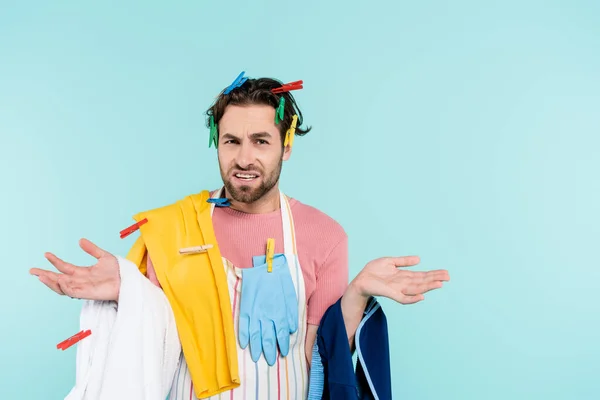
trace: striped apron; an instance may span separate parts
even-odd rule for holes
[[[280,192],[281,213],[284,243],[284,252],[295,288],[298,300],[298,330],[290,336],[290,344],[288,356],[282,357],[278,352],[277,361],[273,366],[269,366],[262,355],[256,364],[252,361],[249,345],[243,350],[236,340],[237,346],[238,363],[241,382],[239,387],[207,398],[214,400],[306,400],[308,390],[308,367],[305,355],[305,344],[307,323],[305,286],[302,271],[298,260],[293,219],[290,206],[286,197]],[[240,305],[242,276],[242,270],[223,257],[233,315],[235,335],[238,339],[238,325]],[[198,400],[194,393],[193,385],[182,351],[179,367],[175,375],[168,400]],[[217,198],[220,191],[215,191],[212,197]],[[214,210],[215,204],[211,204],[211,217]]]

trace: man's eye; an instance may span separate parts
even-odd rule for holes
[[[267,144],[269,143],[265,140],[262,140],[260,139],[256,141],[260,144]]]

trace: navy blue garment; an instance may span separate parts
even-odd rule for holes
[[[326,311],[319,326],[315,345],[320,359],[313,359],[313,364],[317,363],[319,374],[322,367],[322,389],[318,387],[318,393],[322,393],[322,399],[375,400],[388,400],[392,398],[388,329],[385,315],[380,305],[374,297],[370,299],[355,335],[355,342],[358,359],[355,372],[342,313],[341,298]],[[321,379],[314,379],[315,383],[321,384]]]

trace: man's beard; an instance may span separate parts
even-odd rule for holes
[[[276,168],[268,175],[261,174],[261,182],[258,187],[253,187],[248,185],[244,185],[237,187],[231,183],[231,173],[226,174],[225,175],[221,169],[221,175],[227,192],[232,199],[238,202],[247,204],[252,203],[260,199],[276,185],[279,179],[282,168],[283,160],[282,162],[281,158]],[[230,169],[230,171],[234,170],[245,171],[245,170],[236,166]],[[247,170],[250,172],[253,170]]]

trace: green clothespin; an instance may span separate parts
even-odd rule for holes
[[[284,117],[285,98],[282,96],[280,99],[279,105],[276,111],[275,122],[276,125],[283,121]]]
[[[214,144],[216,149],[217,147],[218,149],[217,134],[217,128],[214,121],[214,116],[210,116],[210,129],[209,144],[209,148]]]

